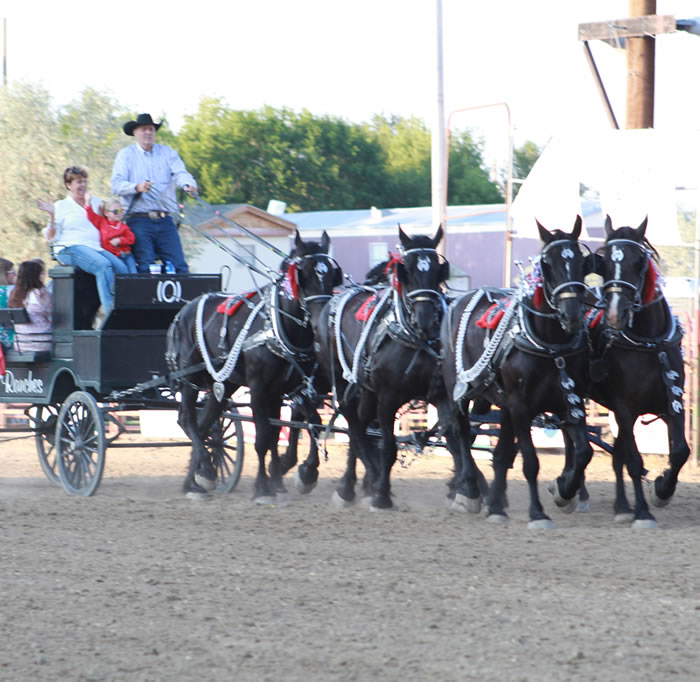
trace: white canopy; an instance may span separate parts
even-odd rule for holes
[[[677,215],[678,207],[697,210],[700,197],[700,131],[664,131],[656,129],[593,131],[555,137],[546,147],[522,186],[512,206],[512,225],[517,236],[538,238],[535,217],[548,228],[571,229],[577,214],[583,215],[585,228],[601,227],[606,214],[610,215],[614,226],[637,226],[648,214],[649,220],[647,235],[654,245],[681,245]],[[585,232],[581,238],[590,238],[590,232]]]

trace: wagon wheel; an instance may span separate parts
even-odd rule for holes
[[[80,390],[70,394],[59,411],[55,437],[57,466],[61,482],[67,492],[83,496],[92,496],[99,485],[103,474],[105,458],[105,444],[104,419],[95,399],[87,393]]]
[[[244,437],[242,424],[235,408],[224,412],[214,424],[204,440],[204,444],[207,450],[211,455],[217,472],[216,491],[222,493],[232,492],[240,479],[244,457]]]
[[[35,441],[39,462],[47,478],[53,483],[58,485],[62,484],[57,469],[57,462],[55,442],[56,427],[58,419],[58,407],[52,403],[47,405],[36,405],[30,408],[29,417],[34,426]]]

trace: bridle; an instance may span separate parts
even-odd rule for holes
[[[539,266],[541,275],[542,292],[549,307],[556,312],[549,315],[535,310],[531,312],[544,316],[559,316],[561,312],[560,308],[562,303],[569,299],[576,299],[583,300],[583,296],[587,288],[586,284],[580,280],[573,279],[569,262],[573,263],[577,256],[576,251],[581,255],[581,250],[584,245],[577,241],[566,239],[558,239],[547,244],[539,254]],[[565,261],[568,275],[571,278],[552,288],[551,284],[542,267],[542,263],[549,264],[549,259],[554,257],[549,251],[556,246],[562,246],[561,251],[557,257]],[[567,290],[571,288],[575,291]]]
[[[603,290],[606,295],[618,294],[623,295],[627,294],[632,303],[631,313],[637,312],[643,308],[642,294],[651,256],[649,250],[639,243],[630,239],[620,238],[608,241],[604,248],[609,259],[613,262],[615,270],[614,277],[603,282]],[[625,257],[623,246],[631,245],[638,249],[644,255],[643,266],[639,273],[639,282],[633,283],[621,278],[621,264]]]
[[[442,291],[438,289],[424,288],[420,288],[409,291],[404,291],[402,286],[400,294],[403,304],[409,315],[412,325],[416,324],[416,314],[415,305],[418,303],[431,303],[435,309],[436,314],[441,315],[445,313],[447,305]],[[405,267],[406,261],[406,257],[410,255],[415,255],[416,259],[416,269],[421,270],[428,270],[432,267],[430,261],[432,260],[430,256],[434,256],[438,262],[438,267],[440,267],[439,255],[435,248],[427,247],[417,247],[406,250],[400,249],[400,253]],[[399,294],[396,284],[396,277],[394,274],[394,291]],[[425,256],[424,260],[421,260],[421,255]],[[427,262],[427,266],[422,264]]]

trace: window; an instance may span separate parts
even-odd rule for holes
[[[381,262],[388,260],[388,245],[384,242],[371,242],[369,245],[369,265],[370,269]]]

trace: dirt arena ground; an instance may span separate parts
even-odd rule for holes
[[[187,501],[179,491],[188,455],[186,448],[109,449],[103,484],[93,498],[72,498],[43,478],[31,440],[0,444],[0,515],[2,608],[0,612],[0,680],[35,680],[410,680],[696,680],[700,669],[700,473],[687,465],[673,504],[656,512],[659,530],[635,530],[612,523],[613,486],[608,456],[597,454],[588,470],[592,512],[567,516],[557,511],[541,485],[545,505],[558,527],[552,531],[527,530],[527,499],[518,458],[509,489],[511,521],[507,527],[494,527],[479,517],[449,512],[443,500],[452,460],[436,454],[422,456],[394,475],[395,513],[370,513],[362,504],[342,512],[328,504],[345,459],[338,449],[322,464],[320,485],[308,496],[299,495],[290,481],[288,504],[261,509],[251,502],[254,459],[249,445],[243,479],[233,493],[202,502]],[[556,453],[541,456],[543,484],[559,474],[563,460]],[[648,468],[662,469],[663,459],[647,457]]]

